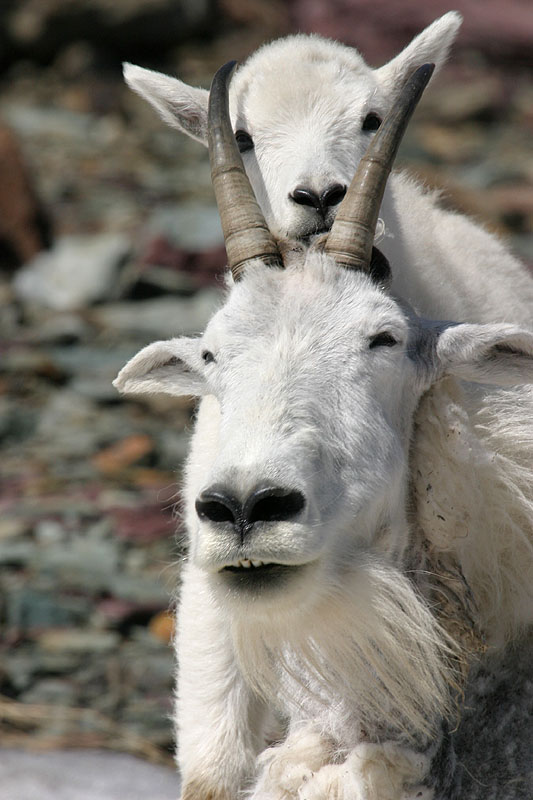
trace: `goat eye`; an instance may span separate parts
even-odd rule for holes
[[[247,132],[242,130],[238,130],[235,134],[235,138],[237,142],[240,152],[243,153],[253,149],[254,145],[252,138]]]
[[[206,350],[204,350],[201,355],[202,359],[203,359],[204,363],[208,364],[209,363],[215,362],[215,358],[214,354],[210,351]]]
[[[377,113],[373,112],[369,112],[366,116],[363,122],[362,127],[362,131],[375,131],[380,127],[381,123],[381,119]]]
[[[369,348],[372,349],[378,347],[392,347],[399,343],[390,333],[385,331],[380,333],[376,335],[371,338],[369,344]]]

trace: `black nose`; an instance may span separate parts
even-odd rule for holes
[[[273,522],[289,520],[303,510],[305,503],[305,497],[301,492],[280,487],[263,485],[255,489],[242,505],[226,487],[214,486],[202,492],[197,499],[195,505],[197,513],[200,519],[206,519],[215,523],[230,522],[243,539],[251,531],[254,525],[259,522]]]
[[[301,186],[296,187],[289,197],[296,203],[313,207],[325,218],[327,212],[329,208],[340,203],[346,193],[346,186],[335,183],[330,186],[319,195],[315,192],[307,187]]]

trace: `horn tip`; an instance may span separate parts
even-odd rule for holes
[[[435,69],[435,63],[429,62],[422,65],[415,71],[415,75],[418,75],[423,82],[425,86],[431,77]]]
[[[235,68],[238,63],[237,60],[230,60],[223,65],[217,70],[215,74],[212,83],[212,87],[215,82],[220,80],[226,83],[229,81]]]

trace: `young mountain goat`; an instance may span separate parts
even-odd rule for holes
[[[199,339],[179,338],[147,346],[122,369],[114,385],[123,392],[204,396],[188,463],[185,494],[190,553],[183,569],[177,643],[179,667],[177,721],[184,800],[235,800],[244,792],[254,800],[456,800],[526,800],[532,784],[533,704],[528,674],[533,648],[533,535],[532,391],[522,385],[533,380],[533,334],[511,324],[464,324],[424,320],[388,292],[389,266],[371,250],[379,207],[401,131],[432,70],[425,66],[414,74],[362,159],[329,235],[307,247],[287,243],[282,256],[253,197],[231,129],[226,85],[231,64],[215,75],[210,99],[209,130],[213,180],[233,276],[226,301]]]
[[[315,35],[292,35],[263,46],[238,69],[230,89],[230,114],[247,173],[269,227],[274,236],[308,241],[313,234],[329,230],[341,199],[374,132],[395,100],[408,75],[421,63],[434,62],[438,68],[443,64],[462,20],[457,12],[449,12],[429,26],[397,56],[379,69],[370,69],[356,50]],[[465,217],[439,208],[437,195],[424,189],[404,173],[391,176],[381,210],[378,240],[380,249],[394,266],[393,293],[408,300],[419,314],[435,318],[488,322],[497,321],[533,324],[533,285],[522,267],[496,238]],[[207,90],[188,86],[179,80],[132,65],[125,65],[125,79],[133,89],[155,106],[165,121],[207,145]]]

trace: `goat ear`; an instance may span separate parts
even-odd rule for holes
[[[207,388],[202,373],[202,363],[199,351],[199,340],[185,337],[152,343],[144,348],[125,365],[113,383],[120,393],[163,393],[176,396],[189,395],[199,396],[207,393]]]
[[[207,112],[209,92],[204,89],[192,87],[177,79],[152,70],[147,69],[128,63],[123,63],[123,72],[125,80],[129,87],[150,103],[156,110],[167,124],[178,129],[207,146]]]
[[[410,44],[398,55],[385,65],[374,72],[383,87],[390,97],[394,98],[403,86],[405,81],[413,71],[423,64],[428,63],[435,63],[435,73],[444,64],[462,21],[462,17],[457,11],[451,11],[436,20],[412,40]]]
[[[446,327],[439,336],[436,345],[437,359],[440,373],[451,374],[467,381],[505,386],[529,383],[533,383],[533,333],[513,325],[501,324],[487,325],[460,324]]]

